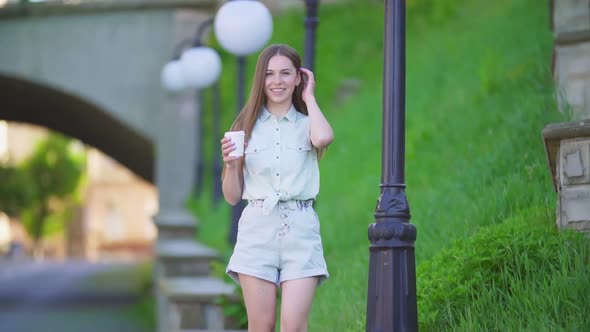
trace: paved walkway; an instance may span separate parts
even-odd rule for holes
[[[137,277],[137,264],[93,264],[85,262],[51,263],[37,263],[31,262],[9,263],[0,261],[0,332],[36,332],[40,331],[59,332],[151,332],[149,328],[133,314],[140,295],[140,281]]]

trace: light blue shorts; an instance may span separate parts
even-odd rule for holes
[[[229,276],[239,284],[238,274],[245,274],[275,283],[278,286],[285,281],[315,276],[319,277],[320,283],[326,279],[329,275],[324,257],[320,231],[319,219],[311,204],[314,201],[280,201],[267,216],[262,214],[262,200],[252,200],[245,208],[239,221],[237,240],[234,250],[226,270]]]

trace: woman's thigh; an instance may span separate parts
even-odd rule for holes
[[[281,294],[282,298],[281,305],[281,331],[307,331],[307,321],[308,317],[319,278],[317,277],[308,277],[310,278],[305,278],[286,281],[281,284]]]
[[[259,278],[244,274],[239,274],[239,279],[242,290],[247,311],[249,326],[251,328],[255,331],[263,331],[272,328],[273,330],[276,319],[276,294],[277,288],[276,284]]]

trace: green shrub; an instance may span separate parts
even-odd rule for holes
[[[558,233],[553,224],[554,217],[544,208],[533,210],[526,210],[500,224],[483,228],[470,238],[457,241],[430,260],[425,262],[418,267],[418,300],[421,327],[425,330],[439,330],[463,324],[468,320],[477,322],[477,326],[482,327],[490,311],[476,310],[478,317],[467,319],[465,315],[466,308],[472,307],[486,295],[494,294],[498,304],[507,303],[529,286],[543,284],[543,280],[551,282],[557,272],[567,273],[586,266],[590,260],[588,244],[580,234],[567,231]],[[543,296],[549,296],[550,292],[545,291]],[[519,322],[516,316],[511,322]],[[547,313],[536,309],[536,313]],[[495,321],[489,325],[497,326]]]

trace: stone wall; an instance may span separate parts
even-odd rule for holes
[[[550,0],[551,12],[551,25],[554,37],[554,55],[553,72],[556,83],[558,104],[561,112],[571,112],[574,121],[569,123],[550,124],[543,131],[548,160],[558,198],[557,223],[558,228],[571,228],[579,231],[590,232],[590,112],[590,0]]]
[[[559,105],[561,111],[571,111],[575,120],[590,118],[590,0],[551,0],[552,29],[554,34],[554,76],[557,84]]]

